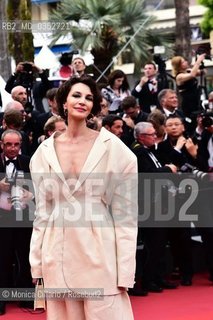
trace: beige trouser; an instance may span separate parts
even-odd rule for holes
[[[47,301],[47,320],[132,320],[134,319],[130,302],[128,294],[125,292],[115,295],[108,296],[104,296],[102,300],[97,300],[85,299],[81,301],[73,299],[55,300],[51,300]]]

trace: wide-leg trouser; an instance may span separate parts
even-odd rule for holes
[[[77,320],[75,319],[82,320],[132,320],[134,319],[130,301],[126,291],[120,294],[108,296],[104,296],[102,300],[98,300],[86,299],[80,301],[75,299],[51,300],[47,301],[47,320]]]

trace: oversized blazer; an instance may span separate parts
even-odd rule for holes
[[[36,217],[31,241],[30,258],[32,277],[37,278],[43,277],[46,288],[68,288],[74,290],[78,288],[104,288],[104,295],[120,293],[119,287],[134,287],[135,258],[137,231],[137,213],[138,209],[137,200],[137,160],[134,154],[114,135],[104,128],[102,128],[89,154],[78,179],[66,180],[59,164],[54,146],[54,141],[56,133],[42,143],[32,157],[30,166],[36,194]]]

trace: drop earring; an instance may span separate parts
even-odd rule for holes
[[[68,110],[66,109],[64,109],[64,114],[66,118],[68,115]]]

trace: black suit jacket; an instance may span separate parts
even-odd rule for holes
[[[183,120],[185,119],[185,117],[182,111],[178,109],[177,109],[172,113],[170,114],[175,115],[179,117]],[[162,113],[166,115],[166,113],[165,113],[163,108],[161,108],[159,109],[163,112]]]
[[[30,175],[30,171],[29,167],[30,157],[23,155],[18,155],[17,158],[16,166],[15,166],[17,170],[22,171],[24,172],[23,183],[24,190],[25,189],[29,189],[30,192],[33,192],[33,187]],[[0,180],[4,179],[6,174],[6,168],[4,155],[2,152],[0,155]],[[0,218],[4,217],[5,219],[6,217],[5,223],[9,223],[8,226],[13,226],[16,221],[14,221],[15,216],[13,214],[11,215],[5,215],[3,212],[3,217],[2,215],[3,209],[0,209]],[[20,221],[21,227],[23,222],[24,222],[24,226],[28,226],[27,225],[31,227],[32,223],[32,221],[26,220],[28,221],[23,220],[25,221]],[[3,220],[1,220],[2,224],[3,222],[2,223]],[[20,177],[19,180],[20,182]],[[28,209],[23,209],[26,210]]]
[[[209,168],[208,162],[210,155],[208,149],[208,143],[211,138],[212,140],[212,134],[206,130],[204,130],[202,134],[201,139],[198,143],[197,163],[199,169],[203,171],[208,172]]]
[[[152,93],[149,88],[148,82],[142,86],[142,88],[140,92],[137,92],[134,87],[131,93],[134,97],[138,98],[139,104],[141,108],[144,112],[149,113],[151,112],[150,107],[152,105],[156,105],[159,109],[158,93],[164,88],[160,87],[160,83],[158,81],[158,87],[157,92],[154,92]]]
[[[21,170],[25,173],[29,173],[30,172],[29,165],[30,161],[30,157],[25,155],[18,155],[17,158],[17,163],[16,168],[17,170]],[[0,155],[0,172],[1,174],[6,172],[6,169],[4,161],[4,155],[2,152]]]
[[[163,166],[159,168],[157,167],[155,163],[152,159],[149,154],[149,150],[150,151],[154,154],[157,159],[158,160],[157,156],[155,152],[154,148],[151,150],[137,143],[136,143],[132,145],[132,150],[135,154],[138,160],[138,172],[140,173],[145,172],[165,172],[170,173],[173,171],[167,166]]]
[[[148,231],[153,232],[153,229],[146,229],[146,227],[160,227],[161,225],[159,220],[155,218],[156,212],[156,207],[161,208],[161,206],[158,202],[162,195],[161,190],[164,194],[164,189],[168,190],[167,187],[167,181],[170,181],[170,177],[173,176],[172,170],[167,166],[157,167],[155,162],[152,159],[149,154],[149,151],[150,150],[139,144],[135,143],[132,147],[132,151],[134,152],[137,157],[138,161],[138,170],[139,174],[138,179],[138,191],[139,219],[138,226],[144,228]],[[164,184],[160,186],[160,191],[156,184],[159,178],[162,182]],[[154,150],[151,151],[157,159],[156,155]],[[165,222],[163,222],[162,227],[165,227]],[[165,202],[163,206],[165,207],[167,202]],[[167,191],[166,191],[167,200],[168,198]],[[147,185],[146,180],[148,183]]]
[[[28,178],[30,177],[30,168],[29,170],[30,157],[25,155],[18,155],[17,158],[17,162],[16,169],[19,170],[23,171],[25,173],[25,177]],[[4,161],[4,155],[2,152],[0,155],[0,172],[1,176],[0,180],[1,180],[5,177],[6,167]]]
[[[44,134],[44,126],[47,120],[52,116],[53,116],[52,112],[50,110],[49,112],[43,113],[42,112],[39,116],[38,114],[37,121],[38,129],[37,133],[38,137],[39,137]]]
[[[25,172],[24,173],[24,177],[18,180],[23,179],[23,183],[22,187],[25,189],[29,190],[30,192],[34,193],[34,191],[30,173],[29,165],[30,161],[30,157],[28,156],[22,155],[18,155],[17,157],[16,168],[17,170]],[[2,152],[0,155],[0,180],[4,179],[5,178],[6,168],[4,155]],[[31,228],[32,222],[33,221],[25,220],[25,226],[30,226]],[[27,212],[28,209],[23,209]],[[20,221],[20,223],[23,223],[23,221]],[[34,208],[31,209],[34,211]],[[28,218],[26,215],[26,219]],[[1,208],[0,213],[2,210]]]
[[[169,138],[167,138],[167,139],[157,144],[157,151],[158,157],[163,164],[168,163],[172,163],[179,167],[183,166],[186,163],[188,163],[193,166],[196,166],[196,160],[190,155],[184,145],[182,149],[181,148],[181,152],[179,152],[176,150],[174,148]]]

